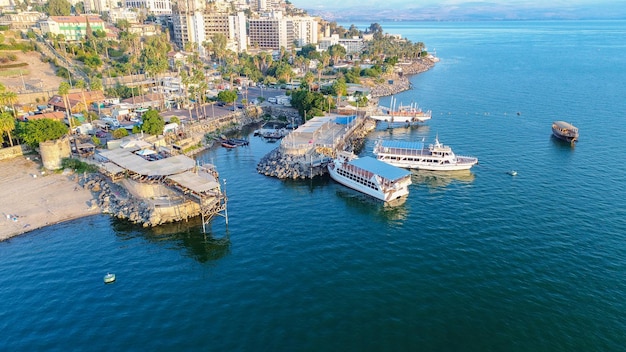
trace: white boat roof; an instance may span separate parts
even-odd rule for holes
[[[577,130],[577,128],[571,124],[567,122],[563,121],[554,121],[553,123],[560,127],[560,128],[564,128]]]
[[[381,146],[390,148],[409,149],[423,149],[424,147],[424,142],[399,141],[395,140],[382,140],[381,142]]]
[[[348,163],[355,166],[378,175],[389,180],[397,180],[407,176],[411,174],[411,172],[407,170],[393,166],[368,156],[349,161]]]

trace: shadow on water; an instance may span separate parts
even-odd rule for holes
[[[406,220],[408,212],[406,206],[407,196],[390,202],[385,203],[379,200],[351,189],[341,186],[336,191],[338,198],[344,200],[349,207],[367,215],[370,219],[376,217],[381,219],[395,221],[402,220]]]
[[[161,225],[153,228],[144,228],[140,225],[133,224],[122,220],[114,220],[112,226],[118,236],[123,239],[127,239],[141,237],[151,243],[166,247],[167,249],[182,250],[185,255],[196,260],[201,263],[217,261],[230,253],[230,235],[227,230],[225,236],[216,236],[212,233],[210,224],[207,225],[207,234],[203,233],[201,217],[195,217],[186,222],[179,222]]]
[[[443,188],[455,182],[468,184],[473,182],[476,176],[469,170],[450,171],[442,172],[419,170],[411,170],[412,174],[412,181],[414,185],[421,184],[428,186],[430,188]]]
[[[332,181],[329,175],[327,173],[320,176],[316,176],[312,178],[302,179],[286,179],[282,180],[284,186],[288,188],[299,189],[306,187],[311,191],[321,188],[327,187]]]

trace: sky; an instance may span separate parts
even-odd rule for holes
[[[307,10],[310,14],[333,18],[343,18],[353,16],[362,16],[369,14],[391,18],[395,15],[399,18],[451,20],[460,19],[602,19],[626,19],[626,0],[340,0],[289,0],[297,7]]]

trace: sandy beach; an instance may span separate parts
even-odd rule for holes
[[[0,241],[49,225],[77,218],[101,213],[97,206],[91,206],[93,197],[91,192],[79,186],[76,174],[58,173],[46,171],[42,173],[41,164],[24,157],[20,157],[9,160],[0,161]]]

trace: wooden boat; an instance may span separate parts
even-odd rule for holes
[[[233,138],[231,138],[227,140],[230,144],[233,144],[237,146],[242,146],[249,145],[249,141],[245,139]]]
[[[237,146],[236,144],[229,142],[231,141],[226,140],[222,140],[221,143],[222,147],[228,148],[233,149],[231,148],[236,148]]]
[[[579,133],[577,128],[571,124],[567,122],[563,121],[554,121],[552,125],[552,132],[555,137],[568,142],[572,143],[578,141]]]

